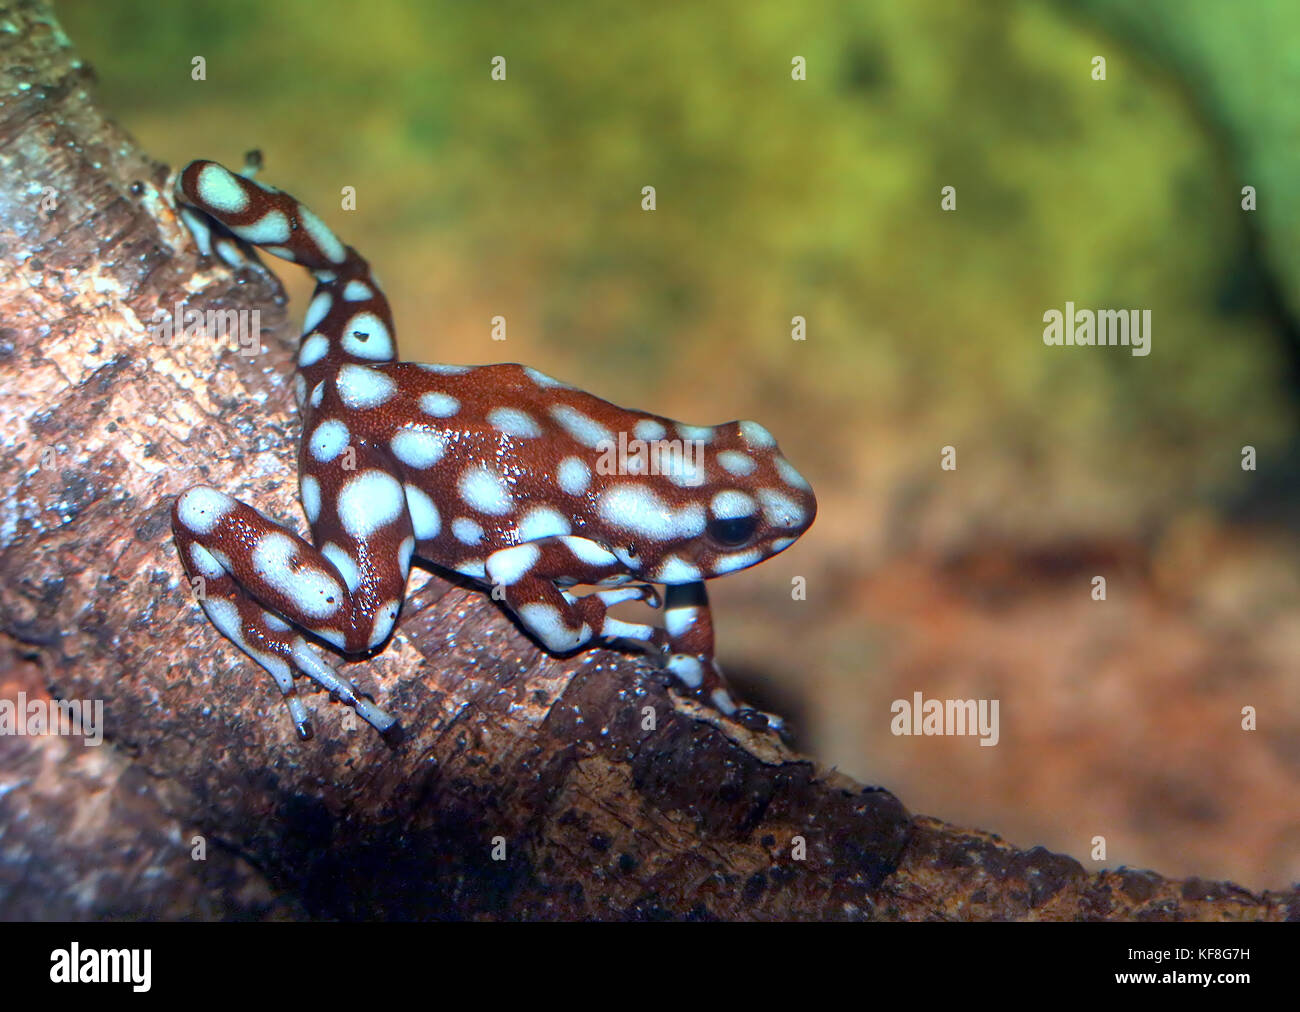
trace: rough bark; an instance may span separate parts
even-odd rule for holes
[[[104,699],[107,743],[96,750],[73,738],[0,736],[0,917],[17,918],[181,917],[554,918],[1300,918],[1298,893],[1253,895],[1230,885],[1169,881],[1145,872],[1086,873],[1076,861],[1040,850],[1020,852],[989,835],[910,816],[889,792],[860,785],[678,695],[643,658],[599,650],[560,660],[544,654],[481,593],[420,572],[394,642],[379,656],[345,672],[402,720],[408,736],[392,747],[321,694],[309,697],[318,737],[298,743],[269,678],[216,633],[191,600],[169,537],[169,497],[196,480],[217,485],[298,530],[291,344],[281,292],[267,279],[199,261],[170,204],[170,176],[99,112],[87,90],[92,81],[44,3],[0,8],[0,421],[4,482],[0,497],[0,698]],[[247,358],[209,340],[153,341],[147,329],[155,310],[179,302],[198,309],[262,309],[266,349]],[[207,841],[207,860],[191,859],[196,835]]]

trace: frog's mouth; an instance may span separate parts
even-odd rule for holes
[[[761,545],[757,545],[747,549],[718,553],[710,560],[709,567],[710,575],[715,577],[724,575],[744,569],[759,563],[773,554]]]

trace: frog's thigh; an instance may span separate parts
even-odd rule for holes
[[[606,607],[623,600],[654,600],[652,591],[644,586],[613,591],[599,591],[581,598],[560,589],[560,585],[591,584],[626,575],[626,569],[617,557],[595,542],[568,534],[528,542],[495,552],[486,559],[486,577],[499,591],[494,593],[533,635],[554,653],[569,652],[588,642],[594,636],[650,639],[653,629],[605,617]]]

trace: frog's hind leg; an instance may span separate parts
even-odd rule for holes
[[[365,594],[355,593],[349,579],[356,567],[343,574],[335,560],[349,563],[339,552],[325,552],[230,496],[205,486],[193,486],[178,497],[172,509],[173,536],[185,570],[205,612],[216,628],[274,677],[301,738],[312,736],[305,710],[292,685],[295,669],[328,690],[381,733],[391,731],[397,719],[361,696],[322,659],[301,633],[306,630],[343,651],[356,654],[376,647],[392,633],[408,569],[408,555],[395,545],[386,554],[378,544],[356,555],[374,564],[365,576]],[[390,526],[396,539],[410,534],[409,520],[404,513]]]

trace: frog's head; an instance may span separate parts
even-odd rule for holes
[[[810,485],[782,455],[774,437],[758,422],[738,421],[711,427],[692,426],[667,421],[681,451],[658,455],[653,478],[643,472],[606,490],[600,501],[602,518],[628,537],[611,548],[641,578],[663,584],[685,584],[747,568],[788,548],[813,524],[817,504]]]

